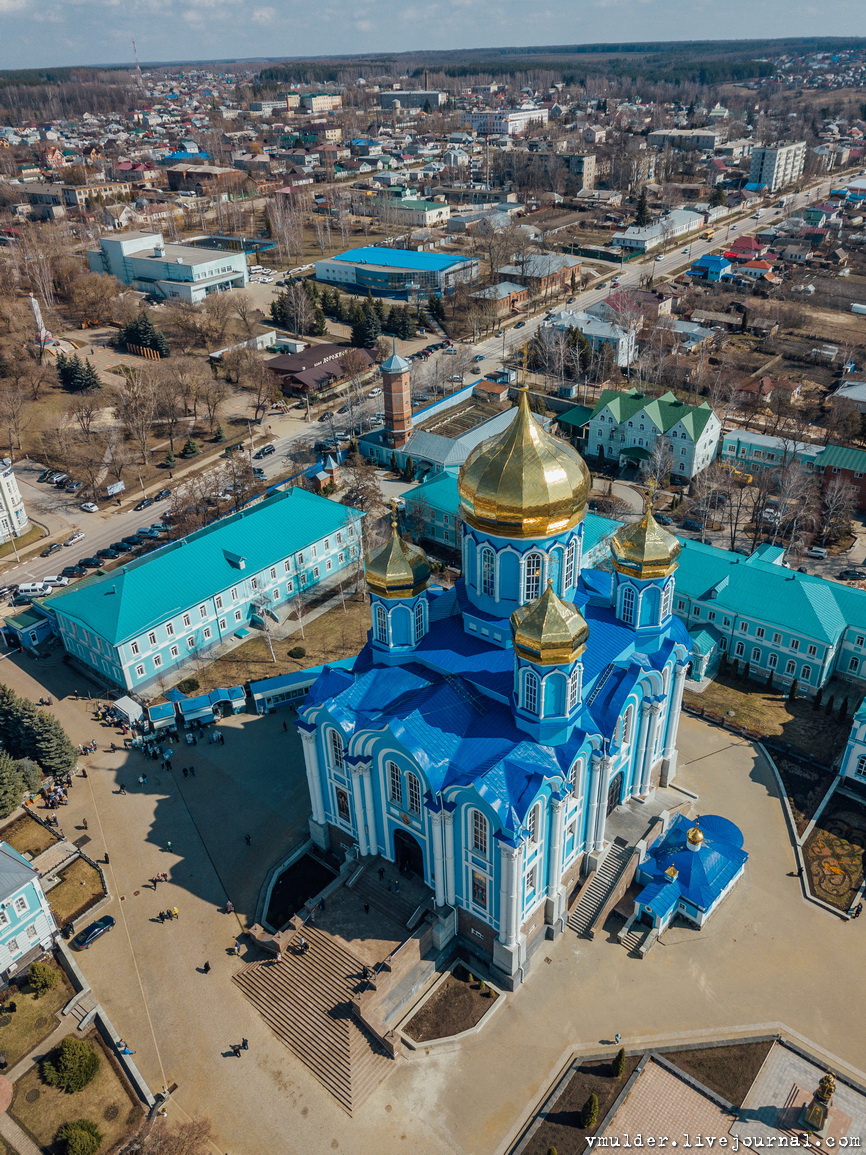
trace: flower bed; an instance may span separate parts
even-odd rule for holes
[[[499,997],[497,993],[482,980],[477,978],[460,963],[446,977],[403,1028],[404,1033],[418,1043],[457,1035],[477,1025]]]

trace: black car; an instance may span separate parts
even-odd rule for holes
[[[78,565],[71,565],[61,569],[61,576],[72,578],[84,576],[87,571]]]
[[[661,513],[654,513],[654,518],[657,523],[664,526],[672,525],[672,519],[666,515]]]
[[[46,469],[38,476],[37,481],[41,483],[48,482],[52,477],[57,475],[57,471],[53,469]]]
[[[171,496],[171,490],[166,488],[161,490],[155,494],[153,498],[154,502],[161,501],[167,499]]]
[[[133,549],[142,543],[142,539],[136,535],[129,535],[122,540],[127,549]]]
[[[17,594],[11,601],[11,606],[23,606],[32,604],[32,599],[29,595]]]
[[[252,470],[253,477],[257,480],[266,480],[266,475],[264,470],[260,468],[254,467]]]
[[[252,455],[254,459],[261,459],[274,453],[275,453],[275,446],[271,444],[262,447]],[[330,416],[330,414],[325,414],[320,420],[324,419],[326,416]],[[340,410],[341,413],[344,410]]]
[[[97,557],[107,560],[114,560],[121,556],[119,552],[110,548],[105,548],[97,551]]]
[[[154,504],[154,499],[149,497],[144,497],[134,508],[135,512],[145,509]]]
[[[866,580],[866,572],[853,569],[847,569],[840,572],[837,576],[839,580],[848,581],[855,581]]]
[[[320,415],[318,419],[319,422],[323,422],[333,417],[334,413],[331,411],[326,411]]]
[[[81,569],[99,568],[102,563],[102,559],[97,556],[90,556],[80,559],[77,564]]]
[[[77,950],[84,950],[89,948],[96,940],[109,931],[115,926],[115,919],[111,916],[106,915],[97,920],[74,937],[71,945]]]
[[[119,541],[117,542],[111,543],[109,548],[119,554],[127,552],[130,548],[124,541]]]
[[[526,323],[525,321],[518,321],[514,327],[517,329],[524,327],[525,327]]]
[[[704,527],[702,523],[693,519],[687,519],[682,522],[682,527],[683,529],[695,532],[702,532]]]
[[[47,557],[51,556],[62,549],[62,544],[58,542],[54,542],[48,546],[40,553],[40,557]]]

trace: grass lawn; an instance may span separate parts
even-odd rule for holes
[[[9,541],[0,546],[0,558],[9,555],[14,556],[15,550],[19,552],[41,538],[47,535],[46,531],[42,526],[34,524],[27,532],[19,537]]]
[[[358,652],[365,642],[370,623],[369,607],[365,594],[346,595],[346,613],[339,605],[323,614],[304,628],[304,638],[297,630],[283,639],[273,641],[276,663],[272,661],[266,640],[262,635],[256,635],[229,653],[216,659],[195,673],[185,672],[183,677],[194,676],[200,685],[197,693],[207,693],[216,688],[242,684],[250,680],[258,680],[296,671],[352,656]],[[287,651],[302,646],[306,651],[305,657],[296,659],[290,658]]]
[[[57,837],[34,818],[28,814],[24,814],[0,831],[0,839],[8,844],[20,854],[24,855],[30,854],[33,858],[58,841]]]
[[[107,1151],[133,1129],[142,1117],[142,1107],[127,1088],[115,1065],[115,1061],[107,1052],[96,1035],[91,1033],[87,1039],[100,1053],[100,1066],[93,1080],[81,1091],[70,1094],[43,1084],[38,1067],[31,1068],[16,1082],[13,1102],[9,1112],[40,1147],[49,1148],[59,1127],[65,1122],[85,1117],[97,1125],[103,1136],[101,1151]]]
[[[710,720],[725,719],[767,737],[776,738],[802,753],[818,759],[822,764],[830,764],[844,746],[850,729],[850,717],[840,720],[835,712],[828,717],[822,708],[815,710],[811,702],[805,699],[788,700],[784,694],[762,686],[757,682],[737,678],[728,672],[719,676],[701,693],[686,692],[683,699],[688,707],[700,711]],[[856,694],[852,689],[851,709],[856,705]]]
[[[47,892],[47,898],[58,925],[62,926],[68,921],[75,919],[103,896],[105,892],[99,872],[83,858],[78,857],[61,874],[62,881]]]
[[[64,973],[56,964],[52,964],[60,976],[56,986],[38,999],[26,988],[20,989],[13,986],[9,997],[16,1003],[17,1009],[14,1014],[6,1014],[0,1008],[0,1048],[6,1055],[10,1068],[32,1050],[59,1025],[55,1015],[72,996],[74,992]]]

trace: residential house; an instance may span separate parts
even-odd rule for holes
[[[826,488],[832,481],[838,479],[847,483],[853,487],[857,509],[861,511],[866,510],[866,450],[833,445],[829,445],[824,448],[816,459],[814,467],[819,476],[822,489]]]
[[[525,285],[535,297],[571,290],[576,287],[582,266],[580,260],[565,254],[540,253],[531,254],[516,262],[498,268],[497,272],[503,279]]]
[[[218,646],[229,647],[239,644],[252,628],[285,621],[301,595],[348,580],[361,554],[360,512],[298,488],[291,487],[108,573],[77,584],[41,602],[40,610],[49,617],[68,655],[104,682],[138,692],[176,678],[180,672]]]
[[[547,321],[543,322],[540,332],[557,330],[563,332],[573,328],[578,330],[587,340],[592,351],[609,353],[613,364],[621,368],[629,366],[635,359],[637,350],[636,335],[636,327],[627,328],[622,324],[603,320],[587,312],[567,310],[562,310]]]
[[[489,306],[495,317],[502,317],[518,311],[520,307],[529,304],[529,291],[525,286],[506,281],[471,293],[469,297]]]
[[[615,460],[622,464],[637,464],[651,455],[659,439],[664,438],[671,455],[671,473],[676,476],[692,479],[716,458],[721,425],[711,407],[706,403],[696,406],[680,401],[670,391],[653,400],[635,389],[625,391],[603,390],[590,417],[587,450],[591,456],[605,460]]]
[[[7,987],[13,975],[51,949],[59,931],[42,888],[37,870],[20,854],[5,842],[0,842],[0,986]]]
[[[717,283],[731,278],[732,262],[728,257],[717,254],[705,254],[694,262],[687,270],[687,275],[712,283]]]
[[[779,468],[793,460],[810,470],[815,469],[815,464],[822,450],[821,446],[792,439],[764,434],[739,428],[724,433],[719,450],[721,463],[731,465],[744,472],[751,474],[759,473],[768,468]]]

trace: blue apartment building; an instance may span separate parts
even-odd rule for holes
[[[177,676],[179,670],[218,646],[240,642],[252,628],[271,622],[281,624],[296,608],[298,595],[308,595],[314,588],[340,584],[361,558],[361,512],[298,488],[286,490],[105,574],[85,579],[44,601],[41,608],[50,617],[67,653],[108,683],[137,692]]]
[[[5,987],[11,976],[52,947],[57,934],[57,927],[40,883],[38,873],[20,854],[5,843],[0,843],[0,986]]]

